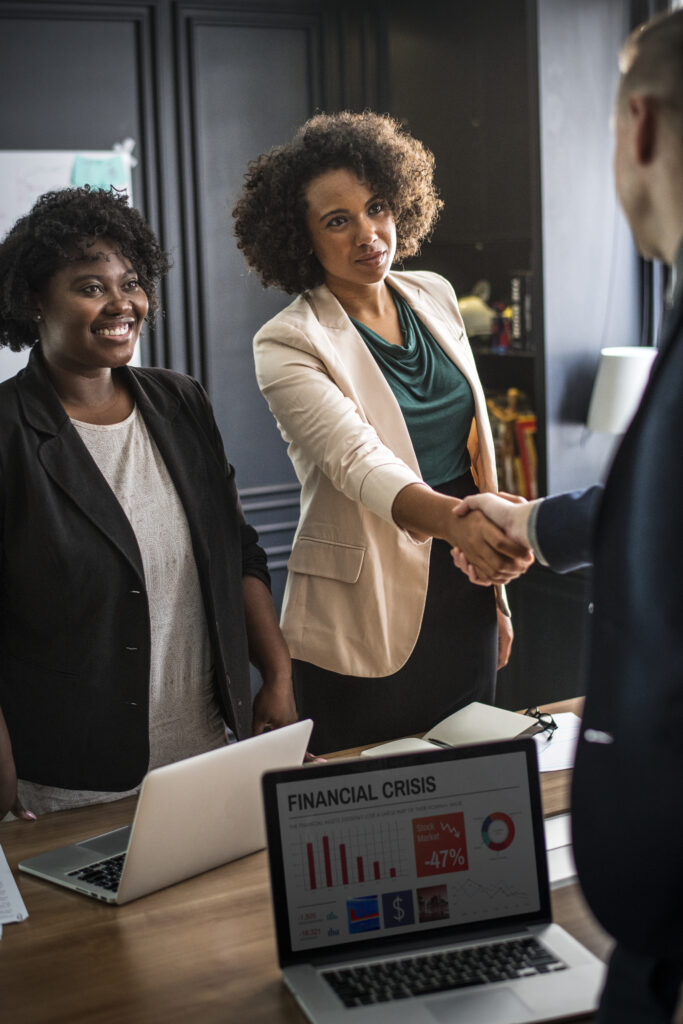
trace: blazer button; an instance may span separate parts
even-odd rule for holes
[[[139,648],[134,646],[125,646],[125,650],[132,652],[135,652],[139,650]]]
[[[594,602],[590,601],[587,608],[588,614],[593,614],[594,612]]]

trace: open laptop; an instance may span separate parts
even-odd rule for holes
[[[149,771],[143,780],[132,824],[77,843],[55,849],[18,863],[21,870],[112,904],[123,904],[263,848],[265,840],[259,780],[266,769],[302,764],[312,728],[310,719]]]
[[[547,1021],[594,1010],[604,980],[604,965],[551,919],[536,747],[530,738],[425,752],[337,762],[264,774],[263,788],[278,954],[285,981],[310,1020],[319,1024],[366,1022],[401,1024],[508,1024],[525,1021]]]

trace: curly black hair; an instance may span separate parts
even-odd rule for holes
[[[328,170],[349,169],[388,203],[396,224],[397,240],[396,261],[417,254],[421,243],[431,233],[442,206],[433,179],[434,155],[392,117],[371,112],[355,113],[345,111],[333,114],[318,114],[302,125],[290,143],[271,149],[249,164],[243,189],[233,212],[237,244],[249,264],[259,275],[264,286],[276,285],[289,294],[299,293],[323,283],[324,271],[312,249],[306,221],[306,188],[313,179]]]
[[[86,259],[97,259],[99,254],[92,249],[92,239],[105,237],[116,243],[122,255],[130,261],[148,298],[150,322],[158,308],[156,285],[170,267],[169,257],[161,248],[155,234],[138,211],[128,205],[127,195],[114,189],[96,189],[86,186],[82,188],[67,188],[46,193],[39,198],[28,214],[19,219],[0,244],[0,346],[19,351],[37,341],[37,331],[31,315],[31,294],[40,292],[55,272],[70,262]]]

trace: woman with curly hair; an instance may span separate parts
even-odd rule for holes
[[[313,742],[321,750],[331,750],[421,731],[474,699],[493,703],[497,667],[507,663],[512,636],[504,594],[476,586],[454,571],[448,550],[456,545],[501,585],[526,567],[531,556],[486,522],[452,514],[460,499],[478,490],[497,490],[494,455],[485,402],[453,290],[446,280],[433,273],[392,271],[393,263],[415,254],[432,229],[442,204],[434,188],[432,154],[387,115],[342,113],[317,115],[302,126],[290,143],[263,154],[250,165],[234,215],[238,245],[263,282],[299,296],[256,334],[254,347],[258,383],[276,419],[301,485],[301,513],[289,565],[281,624],[292,654],[297,710],[315,721]]]
[[[0,819],[9,810],[28,821],[43,812],[118,798],[136,790],[147,770],[225,744],[226,724],[240,737],[295,720],[289,656],[272,606],[265,555],[241,512],[234,480],[207,397],[197,381],[171,371],[129,367],[144,320],[158,306],[154,290],[170,264],[151,230],[122,193],[85,188],[46,193],[0,244],[0,343],[15,350],[32,346],[27,367],[0,387]],[[251,712],[249,655],[265,680]]]

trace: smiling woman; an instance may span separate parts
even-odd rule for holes
[[[432,229],[441,206],[433,181],[433,156],[387,115],[342,113],[316,116],[301,127],[292,142],[263,154],[251,164],[234,215],[238,245],[263,282],[300,296],[260,330],[253,342],[258,383],[276,419],[301,484],[301,513],[290,560],[281,622],[294,659],[295,691],[299,712],[314,719],[313,743],[328,751],[421,731],[470,700],[494,701],[496,667],[506,663],[513,637],[504,596],[475,586],[453,571],[448,549],[465,546],[473,562],[502,584],[528,566],[530,555],[486,521],[452,514],[460,499],[478,490],[497,490],[493,446],[483,394],[452,287],[435,273],[392,271],[392,264],[415,254]]]
[[[133,400],[125,385],[110,373],[112,369],[127,365],[132,357],[150,304],[135,269],[126,257],[122,257],[115,243],[105,237],[101,239],[88,238],[84,240],[86,259],[75,259],[54,273],[45,286],[34,294],[33,300],[42,353],[65,409],[72,418],[102,424],[119,422],[133,410]]]
[[[145,318],[158,307],[154,289],[170,264],[150,228],[121,194],[84,188],[45,194],[0,244],[0,344],[32,348],[27,368],[0,386],[0,819],[8,809],[27,820],[39,812],[119,798],[135,790],[148,769],[225,744],[227,724],[238,738],[295,720],[290,661],[271,601],[265,555],[242,514],[234,481],[206,394],[197,382],[172,371],[129,367]],[[249,655],[264,678],[251,712]]]

